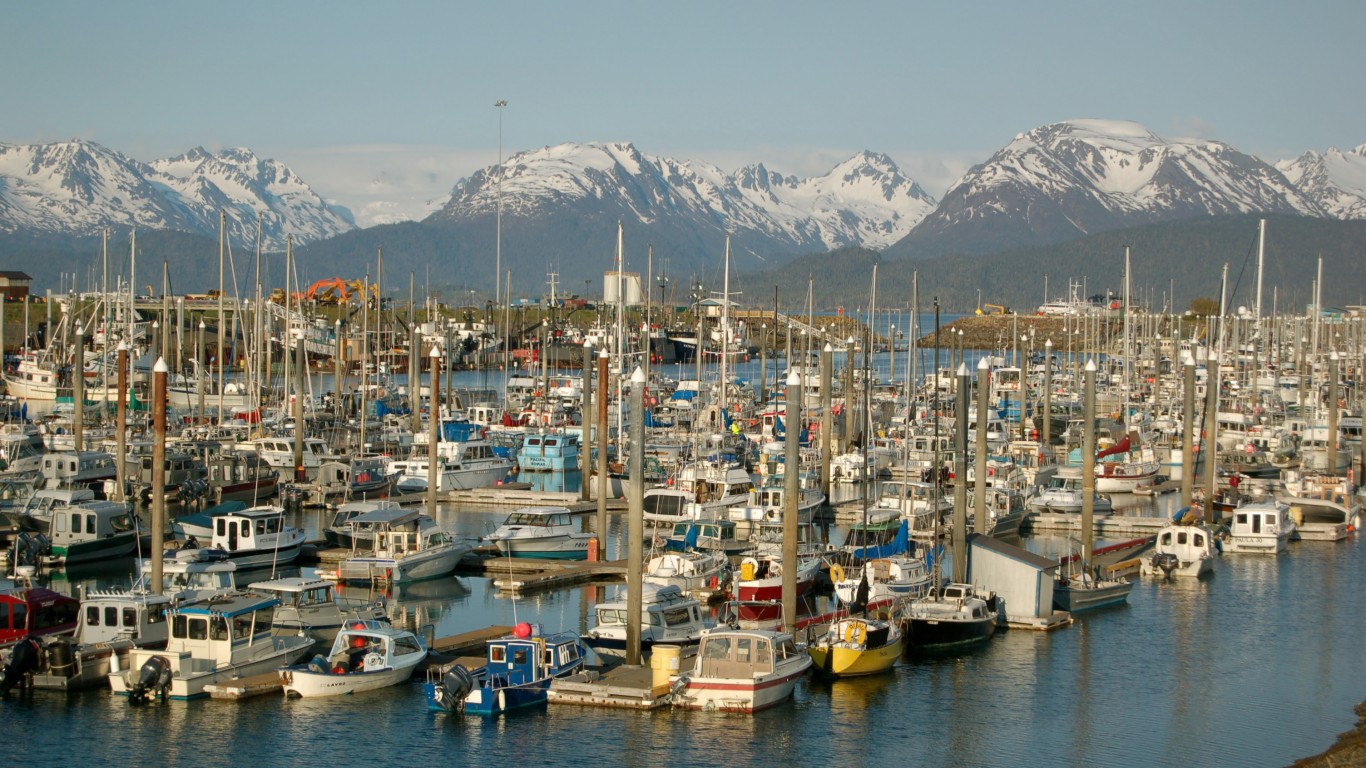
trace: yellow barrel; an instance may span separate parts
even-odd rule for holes
[[[653,648],[651,657],[652,677],[653,687],[657,690],[661,688],[667,690],[670,683],[670,677],[680,674],[681,647],[677,645],[663,644],[655,644]]]

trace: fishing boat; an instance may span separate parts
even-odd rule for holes
[[[797,682],[812,666],[812,656],[798,649],[790,634],[771,630],[716,629],[703,636],[692,670],[671,680],[672,705],[686,709],[750,713],[776,705],[790,698]]]
[[[697,551],[722,554],[727,556],[738,555],[748,552],[753,546],[751,541],[739,537],[736,523],[729,520],[702,520],[675,523],[672,532],[665,539],[665,548],[669,551]]]
[[[742,559],[736,584],[737,600],[744,602],[760,602],[781,600],[784,565],[781,555],[775,553],[765,555],[749,556]],[[800,597],[811,589],[820,570],[821,560],[813,556],[803,557],[799,555],[795,575],[797,596]]]
[[[33,679],[36,689],[75,690],[106,685],[108,675],[112,670],[128,666],[128,657],[134,648],[162,648],[169,640],[169,627],[165,614],[172,603],[171,597],[144,592],[107,589],[84,592],[77,629],[72,637],[58,636],[45,638],[41,644],[45,665]]]
[[[830,677],[847,677],[875,674],[890,670],[903,653],[905,637],[894,622],[864,617],[844,616],[832,622],[825,633],[814,639],[807,648],[815,669],[819,674]]]
[[[69,566],[132,555],[138,544],[140,535],[135,518],[125,504],[108,501],[86,501],[70,506],[53,508],[48,535],[51,550],[44,560],[47,565]]]
[[[227,559],[227,553],[220,550],[197,548],[164,553],[162,565],[162,583],[160,592],[173,600],[175,604],[182,605],[211,600],[238,592],[235,577],[237,565]],[[139,562],[139,577],[133,588],[133,592],[151,592],[152,560],[144,559]]]
[[[227,558],[241,569],[286,565],[295,562],[307,537],[301,528],[286,525],[283,508],[273,506],[258,506],[225,513],[214,517],[210,547],[227,552]]]
[[[317,697],[344,695],[393,686],[411,678],[415,669],[428,656],[428,650],[422,640],[412,632],[390,626],[387,622],[371,621],[353,621],[338,632],[327,656],[315,656],[310,662],[283,667],[277,671],[286,696]]]
[[[1295,525],[1297,537],[1301,540],[1338,541],[1348,538],[1361,528],[1361,506],[1354,495],[1346,494],[1325,495],[1321,498],[1298,496],[1280,496],[1279,501],[1287,505],[1290,519]]]
[[[1056,609],[1075,614],[1081,612],[1125,603],[1134,583],[1126,579],[1114,579],[1102,578],[1095,567],[1087,567],[1083,564],[1082,570],[1073,574],[1060,573],[1053,587],[1053,604]]]
[[[248,451],[233,451],[225,450],[206,459],[208,487],[204,494],[215,503],[230,501],[240,501],[250,505],[269,499],[279,491],[280,473],[256,453]]]
[[[550,506],[534,506],[517,509],[486,539],[495,545],[503,555],[537,558],[578,560],[587,558],[589,540],[595,538],[595,533],[577,531],[568,507]]]
[[[675,587],[685,592],[710,589],[715,590],[721,588],[730,578],[728,558],[722,553],[692,550],[681,552],[666,552],[650,558],[646,565],[643,580],[645,584],[663,587]]]
[[[580,435],[562,430],[561,432],[545,432],[527,435],[517,455],[517,463],[522,471],[541,472],[564,472],[579,469]]]
[[[1296,526],[1290,516],[1288,506],[1278,501],[1268,500],[1244,504],[1234,510],[1229,525],[1229,536],[1224,545],[1228,553],[1252,553],[1279,554],[1286,551],[1288,543],[1296,532]]]
[[[312,644],[312,638],[272,635],[271,617],[278,600],[268,596],[240,593],[201,603],[180,606],[169,610],[170,637],[165,649],[136,649],[129,656],[129,667],[109,673],[109,683],[114,694],[128,696],[131,703],[140,703],[155,697],[183,700],[204,697],[207,685],[270,671],[292,663],[305,654]]]
[[[38,638],[61,635],[70,636],[76,631],[79,621],[79,601],[75,598],[54,591],[44,587],[21,586],[0,592],[0,649],[10,648],[25,637]],[[26,580],[21,576],[19,580],[22,585]]]
[[[695,646],[710,626],[704,619],[700,604],[696,599],[689,598],[676,586],[661,587],[647,586],[643,589],[641,615],[637,618],[640,628],[640,649],[648,653],[656,644],[666,644],[684,647]],[[626,655],[627,641],[627,625],[630,619],[625,598],[600,604],[596,610],[596,624],[582,638],[586,646],[605,659],[623,661]]]
[[[288,577],[249,584],[248,590],[256,593],[275,596],[280,602],[274,612],[272,628],[275,633],[292,635],[305,634],[317,640],[331,642],[342,628],[360,622],[387,621],[384,602],[342,598],[337,595],[334,583],[323,579],[303,577]]]
[[[902,601],[893,612],[907,639],[906,643],[910,650],[920,652],[936,652],[967,647],[985,642],[993,636],[999,619],[994,597],[979,595],[971,585],[952,583],[924,597]]]
[[[1075,514],[1081,511],[1083,503],[1082,478],[1078,468],[1063,467],[1051,479],[1048,486],[1040,490],[1039,494],[1030,499],[1026,504],[1031,510],[1065,514]],[[1108,496],[1093,492],[1093,515],[1109,515],[1113,510],[1113,505]]]
[[[368,529],[372,531],[371,544],[366,550],[360,538],[354,539],[352,555],[341,562],[336,572],[340,581],[399,584],[448,575],[454,570],[463,556],[474,549],[477,544],[474,540],[455,536],[441,528],[430,517],[418,510],[393,507],[382,507],[353,518],[350,524],[355,529]]]
[[[429,711],[454,712],[462,709],[467,714],[493,716],[547,703],[550,683],[553,679],[577,673],[584,666],[584,649],[577,634],[567,632],[543,635],[538,625],[519,623],[510,635],[488,641],[486,663],[478,676],[467,675],[461,681],[451,680],[450,676],[424,685]]]
[[[1198,523],[1199,511],[1186,507],[1174,514],[1173,521],[1159,531],[1156,535],[1153,554],[1140,560],[1140,572],[1145,575],[1164,577],[1176,576],[1197,578],[1211,572],[1214,560],[1218,553],[1217,542],[1213,535]]]
[[[334,514],[330,524],[323,533],[326,540],[331,546],[350,548],[356,547],[367,548],[371,546],[373,541],[373,531],[364,526],[358,527],[351,525],[354,519],[364,514],[378,509],[389,508],[395,509],[401,507],[397,501],[387,499],[381,500],[352,501],[341,505]]]

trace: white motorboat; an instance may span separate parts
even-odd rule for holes
[[[1185,517],[1191,512],[1184,510],[1177,513],[1175,520],[1160,530],[1156,536],[1153,554],[1140,560],[1140,571],[1145,575],[1168,577],[1176,576],[1197,578],[1212,571],[1214,560],[1218,553],[1216,541],[1211,533],[1193,519],[1188,522]]]
[[[305,654],[313,642],[310,638],[295,636],[276,636],[271,633],[271,614],[279,601],[272,597],[242,593],[168,610],[170,636],[165,650],[137,649],[129,653],[129,667],[109,673],[110,686],[115,695],[127,695],[133,703],[156,697],[184,700],[207,696],[206,686],[272,670],[292,663]]]
[[[799,679],[813,666],[810,656],[798,649],[790,634],[768,630],[717,629],[704,634],[692,670],[671,680],[673,705],[689,709],[750,713],[781,703],[791,696]]]
[[[52,636],[41,639],[46,665],[32,680],[37,689],[75,690],[104,685],[111,670],[128,666],[127,658],[134,648],[157,648],[166,646],[169,634],[165,613],[172,601],[166,596],[112,589],[87,591],[80,605],[80,616],[74,637]]]
[[[1290,518],[1296,528],[1296,535],[1301,540],[1337,541],[1348,538],[1361,527],[1361,506],[1352,494],[1339,494],[1321,497],[1285,496],[1278,499],[1288,507]]]
[[[1296,526],[1291,518],[1287,504],[1275,501],[1261,501],[1246,504],[1235,509],[1231,515],[1229,538],[1225,543],[1225,550],[1230,553],[1259,553],[1278,554],[1285,551],[1288,543],[1296,532]]]
[[[339,631],[327,656],[316,656],[307,663],[288,666],[278,670],[285,695],[304,697],[316,697],[345,695],[392,686],[410,679],[416,667],[427,657],[428,651],[422,640],[410,631],[396,628],[378,621],[355,621]]]
[[[638,619],[641,629],[640,636],[641,650],[647,652],[658,643],[687,647],[696,645],[710,625],[705,621],[699,601],[686,596],[675,586],[661,587],[646,586],[643,592],[641,614]],[[600,604],[596,611],[597,624],[584,635],[583,643],[603,657],[623,661],[626,655],[628,614],[624,593],[620,599]]]
[[[1080,513],[1083,505],[1082,477],[1078,468],[1064,468],[1052,477],[1048,485],[1026,503],[1031,510],[1068,514]],[[1113,510],[1111,499],[1094,491],[1093,500],[1093,515],[1109,515]]]
[[[305,634],[317,640],[332,641],[344,626],[367,621],[388,621],[383,600],[373,601],[337,597],[335,584],[322,578],[288,577],[250,584],[248,589],[253,592],[275,596],[281,601],[274,613],[272,628],[276,634]]]
[[[519,509],[513,512],[500,527],[487,537],[488,541],[496,545],[501,553],[512,556],[538,558],[579,560],[587,558],[589,540],[595,538],[596,534],[577,530],[570,511],[567,507],[551,506],[533,506]]]
[[[186,549],[172,553],[168,552],[163,558],[161,593],[169,597],[177,604],[183,605],[201,601],[207,601],[238,592],[234,576],[238,565],[226,559],[226,553],[208,549]],[[135,592],[150,592],[151,560],[142,560],[139,567],[140,577],[134,588]]]
[[[213,528],[210,546],[226,552],[228,559],[237,564],[238,568],[271,567],[293,563],[298,557],[306,538],[303,529],[286,525],[284,508],[276,506],[259,506],[225,513],[212,518]]]
[[[357,539],[351,556],[342,561],[337,570],[338,580],[370,583],[379,582],[397,584],[449,575],[454,570],[463,556],[474,549],[477,544],[475,540],[457,537],[443,529],[420,510],[391,507],[381,507],[353,518],[350,523],[357,530],[364,528],[373,532],[369,549],[362,549],[363,543]]]
[[[660,586],[672,586],[686,592],[701,590],[718,590],[729,578],[729,559],[722,553],[693,550],[685,552],[668,552],[652,557],[647,563],[643,579],[646,584]]]

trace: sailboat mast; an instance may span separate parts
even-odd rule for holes
[[[720,392],[720,406],[723,412],[727,412],[728,406],[727,392],[729,339],[729,282],[730,260],[730,236],[728,232],[725,241],[721,319]]]
[[[224,359],[225,311],[225,279],[226,213],[224,209],[220,209],[219,268],[218,299],[217,313],[218,317],[217,338],[217,357],[218,424],[223,422]]]

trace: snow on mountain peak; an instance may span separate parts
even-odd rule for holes
[[[673,160],[643,153],[630,143],[592,143],[560,144],[514,154],[503,163],[501,186],[504,214],[534,216],[543,206],[564,205],[586,200],[619,205],[645,223],[663,216],[690,216],[712,228],[718,222],[731,232],[752,231],[793,246],[834,248],[852,245],[880,248],[898,240],[934,207],[934,201],[919,186],[902,175],[888,156],[863,152],[841,163],[824,176],[802,179],[771,171],[762,164],[747,165],[731,175],[707,163]],[[433,218],[452,220],[485,214],[496,209],[499,193],[498,166],[492,166],[459,181],[450,200]]]
[[[287,234],[300,243],[324,238],[352,229],[354,225],[331,208],[288,168],[273,160],[260,160],[250,149],[236,148],[212,153],[199,146],[175,157],[144,164],[93,142],[78,139],[42,145],[0,145],[0,230],[28,229],[89,235],[108,227],[137,227],[217,234],[220,210],[227,210],[233,238],[254,241],[259,216],[266,247],[282,248]]]

